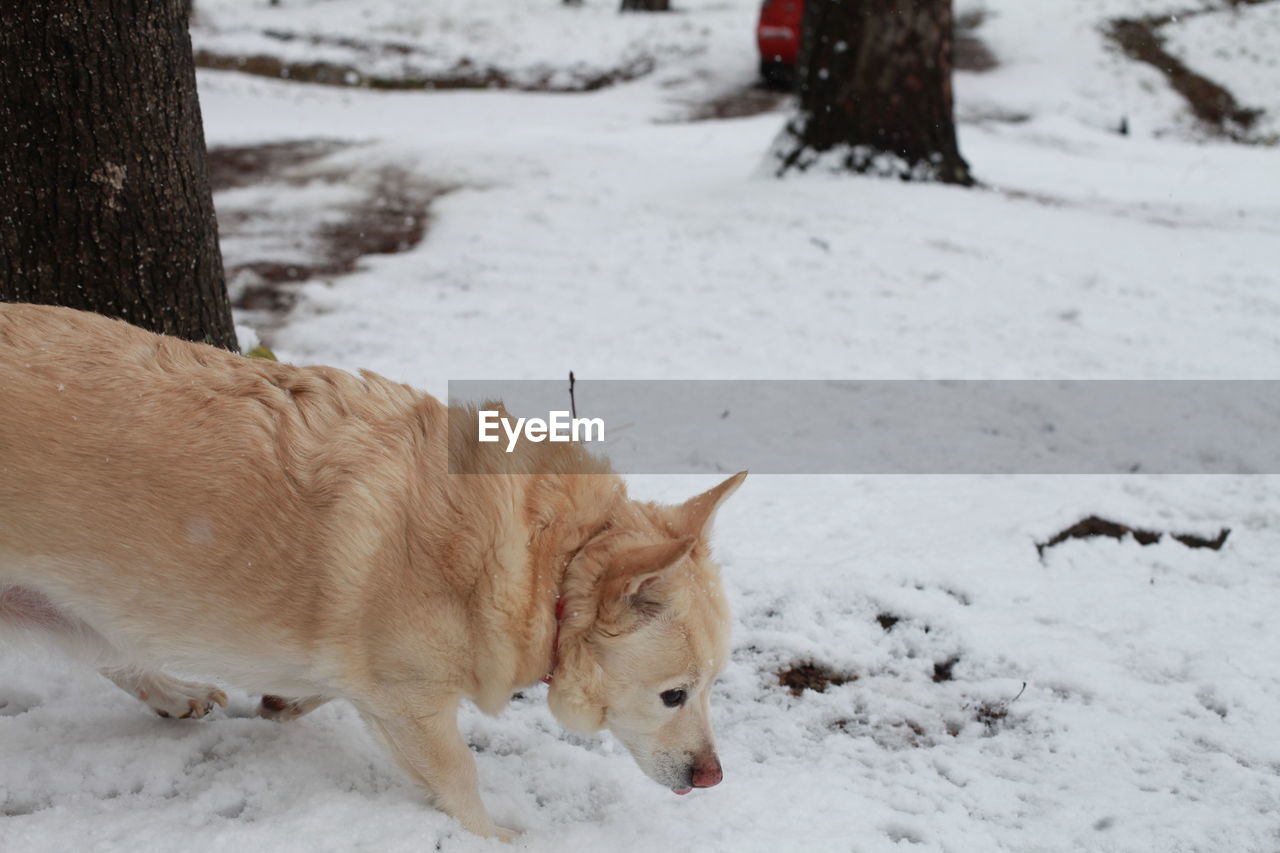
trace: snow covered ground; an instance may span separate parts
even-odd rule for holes
[[[969,190],[855,179],[765,177],[760,163],[786,112],[722,121],[683,122],[701,102],[749,84],[755,72],[749,0],[698,3],[664,21],[617,20],[609,3],[590,3],[564,40],[544,43],[572,13],[554,0],[461,3],[208,1],[208,27],[269,26],[268,14],[318,33],[363,34],[362,14],[388,39],[437,45],[443,56],[522,66],[610,61],[634,45],[658,58],[654,73],[589,95],[503,91],[373,92],[205,71],[199,80],[207,134],[212,147],[322,138],[354,143],[307,168],[364,176],[383,163],[451,191],[432,202],[426,239],[405,253],[364,257],[355,273],[306,282],[298,306],[270,340],[284,360],[372,369],[442,395],[449,378],[587,378],[1280,378],[1280,149],[1213,142],[1194,130],[1161,76],[1108,50],[1097,27],[1106,17],[1168,11],[1164,2],[987,0],[982,35],[1002,65],[956,78],[961,147],[985,188]],[[722,786],[678,799],[646,779],[610,737],[582,741],[562,735],[532,687],[498,718],[465,715],[487,802],[499,822],[525,829],[518,850],[927,851],[1274,851],[1280,848],[1280,477],[752,477],[719,517],[716,541],[735,611],[734,656],[713,701],[726,777]],[[0,674],[0,850],[498,850],[429,808],[339,702],[289,726],[250,718],[255,697],[232,691],[232,708],[200,723],[159,720],[104,680],[53,661],[2,656]],[[1221,550],[1099,538],[1035,547],[1091,513],[1138,528],[1209,537],[1232,530]],[[630,477],[634,493],[676,501],[715,481],[707,476]],[[792,694],[777,673],[811,664],[845,682]],[[1280,71],[1259,61],[1253,91],[1275,97]],[[312,190],[309,205],[343,201],[348,189]],[[229,259],[252,260],[252,241],[226,246]],[[292,214],[299,204],[264,200],[263,208]]]

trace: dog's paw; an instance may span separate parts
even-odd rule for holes
[[[506,843],[512,843],[522,834],[516,830],[490,822],[482,826],[467,827],[471,832],[482,837],[491,838],[495,838]]]
[[[223,691],[212,686],[187,682],[161,675],[150,675],[140,679],[138,686],[138,697],[162,718],[194,719],[206,716],[215,704],[226,707],[228,698]]]
[[[301,716],[301,710],[296,702],[279,696],[271,695],[263,695],[257,709],[257,716],[267,719],[283,722],[289,721]]]
[[[267,694],[262,697],[256,712],[259,717],[281,722],[291,721],[308,713],[328,701],[328,698],[315,696],[298,699],[293,699]]]

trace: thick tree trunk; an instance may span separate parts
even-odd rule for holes
[[[0,3],[0,219],[0,296],[2,300],[57,304],[115,316],[155,331],[235,349],[236,341],[225,284],[205,160],[205,149],[184,0],[41,0]]]
[[[649,12],[670,11],[670,4],[669,0],[622,0],[621,5],[621,11],[645,11]]]
[[[800,108],[775,147],[778,174],[822,163],[849,170],[968,185],[974,183],[967,164],[959,152],[954,126],[951,82],[953,25],[951,0],[809,0],[806,8],[802,51],[798,63]]]

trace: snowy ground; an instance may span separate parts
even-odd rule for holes
[[[725,121],[680,122],[697,103],[752,81],[751,2],[726,0],[659,23],[626,23],[623,36],[602,4],[588,4],[590,39],[559,42],[547,61],[600,60],[623,43],[675,45],[642,80],[589,94],[368,92],[205,72],[199,82],[211,146],[322,138],[360,143],[318,161],[315,170],[374,174],[383,163],[452,191],[434,200],[425,240],[405,253],[365,257],[358,272],[304,283],[300,304],[271,339],[282,359],[370,368],[442,395],[450,378],[687,378],[1280,378],[1280,149],[1205,141],[1158,75],[1106,49],[1096,26],[1107,17],[1168,9],[1156,0],[1059,3],[991,0],[981,34],[1003,65],[956,79],[962,150],[987,188],[971,190],[820,177],[775,182],[759,170],[785,112]],[[1274,851],[1280,848],[1280,619],[1280,477],[753,477],[721,514],[716,540],[735,610],[734,657],[713,701],[727,778],[719,788],[678,799],[647,780],[608,736],[582,743],[562,735],[533,687],[500,717],[465,716],[489,805],[499,821],[524,828],[524,850]],[[291,726],[250,719],[254,697],[235,692],[229,712],[192,725],[158,719],[102,679],[52,662],[4,656],[0,674],[0,850],[494,850],[428,807],[373,743],[350,708],[334,704]],[[432,14],[453,19],[477,61],[506,54],[520,28],[547,32],[530,0],[505,24],[491,1],[366,4],[388,39],[435,39]],[[1230,534],[1221,551],[1111,539],[1071,540],[1038,554],[1035,545],[1090,514],[1169,533]],[[354,2],[284,4],[320,32],[356,31]],[[714,481],[708,476],[631,478],[636,494],[676,500]],[[805,663],[852,680],[793,696],[776,673]],[[240,0],[209,0],[210,19],[229,28],[237,13],[284,15]],[[308,205],[345,202],[351,188],[309,188]],[[1256,92],[1275,97],[1280,71],[1258,62]],[[226,246],[229,260],[252,260],[253,242]],[[253,191],[231,190],[218,205],[253,204]],[[263,199],[264,208],[294,215],[299,203]]]

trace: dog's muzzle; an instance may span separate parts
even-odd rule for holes
[[[723,771],[717,756],[712,755],[707,759],[695,764],[692,770],[691,777],[692,787],[676,788],[671,789],[678,795],[686,795],[695,788],[708,788],[719,784],[723,778]]]

